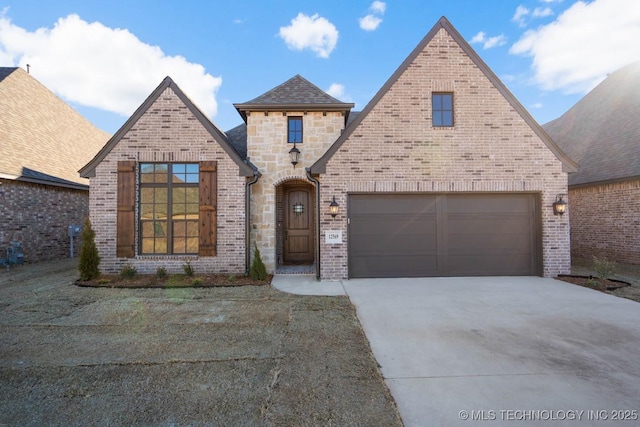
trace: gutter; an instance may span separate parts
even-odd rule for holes
[[[251,218],[250,187],[258,181],[261,176],[260,171],[254,170],[253,178],[247,181],[245,185],[245,274],[249,276],[250,268],[250,224]]]
[[[316,208],[316,216],[315,214],[316,222],[316,234],[316,278],[319,282],[321,278],[320,267],[320,260],[321,256],[320,251],[320,184],[318,180],[312,177],[310,170],[310,168],[305,168],[306,174],[308,180],[314,183],[316,200],[315,206]]]

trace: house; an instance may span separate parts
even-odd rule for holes
[[[559,118],[543,126],[563,150],[580,165],[579,171],[569,177],[568,197],[571,213],[571,250],[574,257],[590,259],[593,255],[622,263],[640,264],[640,120],[640,61],[614,72]]]
[[[96,128],[68,105],[21,68],[11,67],[0,67],[0,252],[1,259],[10,243],[16,241],[21,243],[25,262],[34,262],[70,257],[69,225],[81,226],[89,213],[89,180],[79,177],[77,171],[93,157],[109,138],[108,134]]]
[[[165,79],[92,161],[80,170],[91,182],[90,207],[103,270],[115,272],[128,263],[144,273],[162,267],[179,272],[188,260],[196,270],[235,274],[248,270],[251,248],[258,247],[269,272],[307,271],[325,280],[365,277],[504,275],[554,275],[570,272],[569,216],[554,215],[552,205],[558,194],[567,192],[567,175],[577,167],[556,145],[443,16],[360,113],[352,112],[353,104],[341,102],[298,75],[249,101],[233,104],[245,123],[225,133],[210,122],[169,77]]]

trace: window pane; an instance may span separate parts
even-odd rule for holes
[[[165,204],[156,204],[155,207],[155,212],[154,218],[157,219],[166,219],[168,216],[168,206]]]
[[[166,232],[167,226],[167,222],[165,221],[154,221],[154,235],[157,237],[164,237],[168,234]]]
[[[143,238],[152,237],[154,236],[154,231],[153,222],[149,221],[145,221],[141,223],[141,228],[142,236]],[[144,238],[143,240],[143,245],[144,243]]]
[[[173,224],[173,228],[174,236],[185,236],[186,234],[186,223],[182,221],[174,221]]]
[[[199,248],[198,238],[197,237],[195,238],[187,238],[186,241],[186,253],[197,253]]]
[[[155,249],[154,244],[154,239],[152,238],[143,238],[142,241],[142,247],[141,249],[144,254],[154,253]]]
[[[153,199],[154,191],[152,188],[142,188],[141,191],[141,203],[153,203]]]
[[[195,187],[185,188],[186,194],[186,202],[189,203],[199,203],[199,188]]]
[[[192,174],[195,173],[199,173],[199,165],[197,164],[187,164],[186,167],[186,173]]]
[[[155,198],[154,203],[159,204],[157,203],[166,204],[167,202],[167,195],[168,193],[166,188],[158,188],[154,189],[154,194]]]
[[[436,126],[442,126],[442,112],[440,111],[435,111],[434,109],[433,114],[433,125]]]
[[[185,200],[186,194],[186,189],[182,187],[178,187],[173,189],[173,193],[172,194],[173,198],[173,202],[174,204],[181,203],[185,203],[186,199]]]
[[[140,215],[141,219],[153,219],[154,209],[154,205],[150,204],[141,204],[140,211]]]
[[[445,110],[452,110],[452,96],[450,95],[442,95],[442,109]]]
[[[433,95],[432,98],[432,106],[433,110],[441,110],[442,108],[442,95]]]
[[[186,239],[183,237],[179,237],[175,236],[174,239],[173,248],[173,252],[176,253],[186,253]]]
[[[198,222],[196,221],[189,221],[185,224],[187,224],[187,236],[193,236],[198,237]]]
[[[165,238],[159,238],[155,239],[155,253],[167,253],[167,239]]]
[[[452,126],[453,124],[453,119],[452,112],[450,111],[444,111],[443,114],[442,122],[442,126]]]
[[[159,183],[165,183],[167,182],[168,172],[168,165],[166,164],[156,164],[155,167],[155,177],[154,182]]]
[[[148,183],[153,182],[154,176],[154,165],[152,164],[142,164],[140,165],[141,177],[141,182],[144,183]]]
[[[172,166],[174,175],[175,174],[182,174],[186,173],[186,164],[173,164]]]

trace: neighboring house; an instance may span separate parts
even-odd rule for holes
[[[142,272],[153,272],[161,266],[177,272],[188,260],[196,270],[235,274],[248,270],[251,250],[257,245],[269,272],[313,271],[322,279],[403,276],[504,275],[554,275],[570,272],[569,216],[553,216],[552,204],[559,193],[567,193],[567,175],[576,168],[445,18],[441,19],[359,114],[350,111],[353,105],[333,98],[298,75],[249,102],[234,104],[245,123],[224,134],[210,122],[169,77],[161,84],[80,174],[91,179],[91,214],[104,271],[117,271],[128,263]],[[293,166],[290,155],[299,150],[298,162]]]
[[[640,62],[636,62],[613,73],[558,119],[543,126],[546,130],[566,153],[579,164],[579,171],[569,177],[569,208],[571,212],[571,240],[572,256],[590,259],[593,255],[624,263],[640,264],[640,84]]]
[[[70,240],[67,229],[71,225],[82,225],[89,212],[89,180],[78,177],[78,170],[96,154],[109,138],[108,134],[96,128],[73,109],[21,68],[0,67],[0,252],[0,257],[4,257],[4,251],[12,241],[20,241],[24,254],[25,263],[70,257]]]

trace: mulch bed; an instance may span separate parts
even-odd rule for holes
[[[604,292],[611,291],[628,286],[631,284],[622,281],[607,279],[601,280],[593,276],[565,275],[560,275],[556,277],[560,280]]]
[[[248,276],[240,275],[221,275],[217,274],[186,276],[188,275],[171,275],[165,278],[159,278],[154,275],[139,275],[132,277],[123,277],[119,275],[102,275],[96,279],[88,281],[76,280],[75,285],[83,287],[131,288],[187,288],[226,287],[249,286],[260,286],[269,285],[274,275],[268,275],[265,281],[255,280]]]

